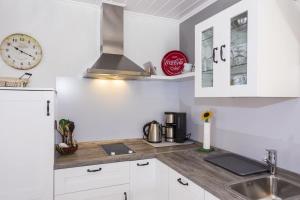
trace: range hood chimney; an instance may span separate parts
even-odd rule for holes
[[[87,69],[86,73],[84,76],[85,78],[106,79],[111,79],[115,80],[122,79],[140,79],[151,75],[145,71],[145,70],[123,55],[123,18],[124,8],[120,6],[104,3],[102,3],[101,30],[101,56],[91,68]]]

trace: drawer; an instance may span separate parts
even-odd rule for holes
[[[64,194],[93,189],[96,189],[109,186],[120,185],[125,184],[130,182],[130,167],[129,162],[119,162],[115,163],[89,166],[55,170],[55,193],[56,195],[60,194]]]
[[[57,195],[55,196],[55,200],[123,200],[130,199],[129,194],[129,185],[127,184],[128,185],[123,185],[110,187],[92,190],[85,191],[72,193],[71,194]]]

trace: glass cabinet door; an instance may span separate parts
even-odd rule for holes
[[[247,59],[248,37],[248,12],[245,12],[231,19],[231,39],[230,44],[231,42],[230,57],[230,81],[231,85],[247,85],[247,66],[248,62]]]
[[[212,28],[210,28],[202,32],[202,36],[201,55],[201,61],[202,69],[201,67],[202,81],[202,87],[205,88],[209,87],[213,87],[213,63],[213,56],[214,46],[213,48],[214,40],[214,29]]]

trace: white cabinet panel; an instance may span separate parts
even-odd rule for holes
[[[1,161],[0,180],[1,189],[0,192],[0,199],[11,200],[53,200],[53,177],[54,155],[54,91],[20,91],[0,90],[0,108],[1,112],[0,119],[0,139],[1,137],[0,154]]]
[[[155,200],[168,200],[169,198],[169,167],[160,161],[158,160],[156,160],[156,196]]]
[[[205,191],[205,200],[221,200],[211,194],[209,192]]]
[[[204,200],[204,191],[203,189],[192,182],[178,173],[171,169],[170,168],[169,181],[169,199],[172,200],[184,200],[186,199],[191,200]]]
[[[150,200],[155,199],[156,192],[155,190],[156,173],[155,160],[153,159],[148,159],[150,160],[145,160],[133,161],[130,163],[131,179],[131,199],[134,200]]]
[[[105,187],[117,185],[125,184],[129,183],[130,179],[129,162],[120,162],[118,163],[106,164],[100,165],[96,165],[83,167],[71,168],[67,169],[55,170],[55,195],[69,193],[80,191]]]
[[[55,200],[129,200],[129,185],[120,185],[122,186],[117,186],[99,189],[94,190],[90,190],[68,194],[62,195],[57,195],[55,198]]]
[[[130,163],[131,167],[131,200],[168,200],[168,177],[169,167],[168,167],[159,161],[155,159],[150,159],[146,160],[133,161]]]

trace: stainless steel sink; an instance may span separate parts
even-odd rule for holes
[[[279,178],[274,176],[270,176],[266,177],[263,177],[242,182],[230,185],[229,189],[234,191],[237,194],[247,199],[252,200],[283,200],[294,199],[296,200],[300,199],[300,186],[293,183],[284,179]]]

